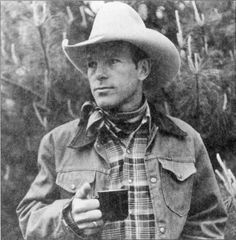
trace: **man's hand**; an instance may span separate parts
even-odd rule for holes
[[[92,235],[100,231],[102,226],[103,226],[102,214],[100,210],[98,209],[100,205],[98,199],[88,199],[88,196],[91,190],[90,184],[89,183],[85,183],[76,193],[75,197],[72,202],[72,216],[74,220],[77,224],[79,228],[83,231],[83,234],[88,235],[86,236]]]

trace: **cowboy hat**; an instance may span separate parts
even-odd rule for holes
[[[62,43],[62,47],[66,56],[70,61],[80,72],[86,76],[87,69],[86,62],[86,47],[90,45],[112,41],[126,41],[135,45],[147,53],[152,60],[152,67],[149,79],[155,79],[149,82],[149,88],[152,88],[157,82],[159,87],[171,80],[175,77],[180,67],[180,58],[177,50],[173,43],[165,36],[157,31],[147,28],[139,15],[133,8],[126,4],[121,2],[110,2],[103,5],[98,12],[95,18],[91,32],[88,40],[71,45],[67,44],[69,43],[68,39],[64,39]]]

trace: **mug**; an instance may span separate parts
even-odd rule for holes
[[[98,191],[98,199],[100,203],[100,209],[102,213],[103,219],[106,221],[114,221],[123,220],[128,217],[128,190],[126,189],[119,189],[115,190],[112,190]]]

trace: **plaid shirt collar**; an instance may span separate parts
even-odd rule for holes
[[[150,116],[149,120],[154,122],[153,123],[157,126],[160,133],[166,135],[171,135],[175,137],[180,139],[184,139],[187,135],[187,133],[185,132],[176,125],[169,117],[162,113],[156,110],[155,106],[148,102],[149,110],[146,112],[146,116],[143,120],[144,122],[146,117],[147,117]],[[92,143],[96,140],[97,135],[91,135],[93,136],[88,135],[86,131],[88,120],[88,114],[84,113],[81,117],[77,130],[74,137],[68,146],[68,147],[73,148],[81,148],[86,146]],[[150,128],[150,122],[149,124],[149,130]]]

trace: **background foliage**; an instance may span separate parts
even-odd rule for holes
[[[61,45],[63,38],[71,38],[71,43],[81,41],[88,38],[94,17],[102,1],[97,2],[68,0],[55,0],[47,2],[37,1],[1,1],[1,53],[2,57],[1,66],[2,121],[1,127],[2,139],[1,143],[2,157],[1,179],[2,183],[2,239],[22,239],[19,230],[15,212],[15,208],[26,192],[37,172],[37,150],[41,137],[47,132],[54,127],[79,116],[79,110],[82,103],[90,97],[89,87],[86,81],[72,66],[66,59],[62,52]],[[148,27],[158,30],[171,39],[178,47],[182,60],[181,70],[175,81],[164,88],[151,91],[148,96],[158,105],[160,109],[189,123],[200,132],[207,146],[214,168],[218,167],[215,160],[215,156],[218,151],[230,168],[236,173],[236,101],[235,64],[235,1],[230,0],[220,1],[192,1],[160,1],[150,0],[146,1],[126,1],[138,11]],[[236,234],[236,230],[231,225],[236,225],[236,220],[232,218],[227,230],[227,238],[232,239]]]

